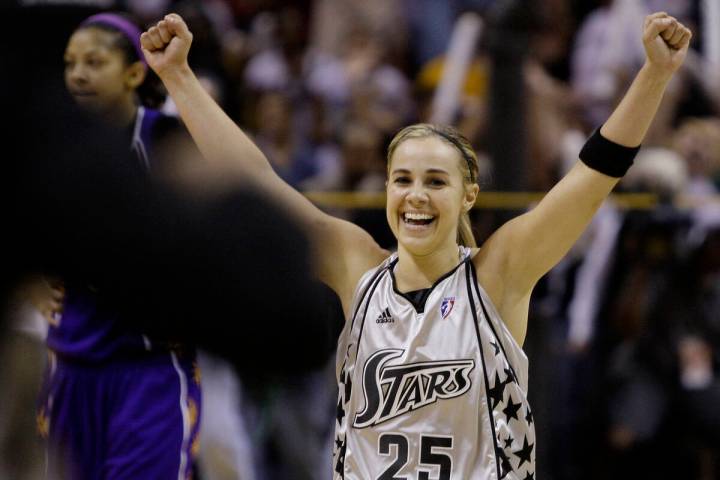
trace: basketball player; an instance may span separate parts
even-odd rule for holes
[[[156,144],[168,136],[181,130],[177,119],[164,114],[156,109],[164,99],[159,81],[153,72],[149,71],[139,46],[139,28],[125,16],[114,13],[101,13],[90,17],[83,21],[70,37],[64,54],[66,86],[73,98],[80,106],[96,115],[108,124],[127,131],[131,137],[129,141],[143,168],[150,168],[150,156],[155,153]]]
[[[200,409],[200,385],[194,350],[156,341],[123,324],[118,305],[99,295],[94,278],[65,279],[63,286],[54,290],[62,296],[62,306],[50,316],[48,334],[49,364],[38,420],[39,431],[48,441],[49,475],[79,479],[110,478],[186,478],[192,470],[193,444],[198,432]],[[89,17],[73,32],[64,54],[66,87],[77,103],[103,122],[127,133],[129,147],[136,155],[139,169],[150,169],[153,143],[159,131],[166,133],[177,122],[142,104],[151,100],[147,91],[147,67],[139,45],[140,31],[135,24],[119,14],[105,13]]]
[[[477,199],[477,159],[468,142],[451,128],[424,124],[407,127],[396,135],[388,150],[387,220],[398,241],[398,251],[392,255],[378,247],[369,234],[358,227],[325,214],[278,178],[262,154],[203,90],[186,63],[192,37],[181,17],[170,15],[142,35],[141,42],[149,65],[159,74],[204,156],[267,192],[304,225],[314,246],[316,274],[339,294],[347,319],[337,352],[339,394],[333,467],[336,479],[534,479],[536,438],[532,411],[527,401],[527,359],[521,348],[525,336],[530,296],[537,281],[563,257],[630,165],[661,100],[666,84],[685,59],[691,32],[665,12],[647,16],[642,31],[647,60],[620,104],[604,125],[593,134],[580,153],[580,160],[533,210],[508,222],[493,234],[480,249],[475,246],[467,215]]]

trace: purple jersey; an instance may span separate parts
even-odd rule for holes
[[[47,345],[54,352],[64,357],[86,361],[103,361],[113,358],[131,357],[143,352],[152,350],[154,346],[150,339],[138,332],[130,332],[119,320],[119,315],[109,305],[101,303],[90,285],[68,284],[63,305],[63,313],[59,316],[55,325],[51,325],[48,332]],[[169,123],[178,123],[175,119],[167,116],[156,110],[148,109],[141,106],[138,110],[132,132],[131,150],[136,153],[140,163],[146,170],[150,168],[150,156],[157,129],[166,129]]]
[[[135,357],[144,352],[152,351],[153,345],[149,338],[138,332],[130,332],[120,321],[119,314],[108,305],[101,301],[89,286],[66,284],[66,292],[63,304],[63,311],[56,324],[49,327],[47,341],[48,348],[62,357],[89,362],[99,362],[119,357]]]
[[[191,478],[193,461],[199,447],[197,442],[201,408],[200,377],[192,354],[167,352],[140,359],[99,363],[67,361],[51,355],[37,422],[41,435],[48,439],[47,476],[49,480],[65,478],[79,480],[174,480]]]
[[[170,350],[166,344],[156,345],[140,332],[132,331],[120,317],[119,311],[89,284],[66,282],[62,313],[49,328],[47,344],[51,352],[38,418],[39,431],[48,441],[48,478],[97,479],[117,480],[126,479],[190,479],[196,442],[201,407],[200,380],[193,350]],[[131,147],[144,169],[150,168],[151,146],[158,129],[165,129],[173,121],[159,112],[139,107],[132,135]]]

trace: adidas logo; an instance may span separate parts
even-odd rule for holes
[[[388,307],[386,307],[376,319],[376,323],[381,324],[390,323],[394,323],[394,319],[391,314]]]

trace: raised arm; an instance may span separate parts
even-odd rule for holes
[[[211,162],[226,175],[236,176],[238,180],[249,184],[266,193],[290,213],[308,234],[314,251],[314,262],[318,277],[337,292],[346,308],[349,304],[354,286],[363,272],[382,261],[387,253],[379,247],[369,234],[355,225],[327,215],[282,180],[274,171],[264,155],[240,128],[228,117],[203,88],[187,63],[192,35],[182,18],[172,13],[142,35],[141,42],[147,62],[164,83],[184,122],[204,157]]]
[[[600,206],[620,179],[607,173],[622,170],[611,162],[620,162],[619,158],[597,158],[598,148],[593,148],[594,163],[583,157],[533,210],[512,220],[502,227],[488,240],[486,257],[492,256],[489,263],[503,269],[496,283],[500,284],[496,300],[503,315],[515,337],[521,342],[525,335],[529,297],[536,282],[563,257],[585,229]],[[664,13],[656,13],[646,17],[643,28],[643,41],[646,53],[646,61],[625,96],[600,131],[601,138],[596,137],[594,145],[600,145],[604,151],[623,151],[640,145],[657,110],[668,82],[685,58],[692,33],[676,20]]]

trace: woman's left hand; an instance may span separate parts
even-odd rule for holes
[[[643,31],[643,42],[646,54],[646,65],[663,74],[672,75],[684,62],[692,35],[691,31],[676,19],[663,11],[646,16]]]

